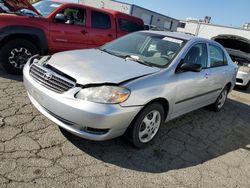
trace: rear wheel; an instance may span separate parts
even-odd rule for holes
[[[163,124],[164,120],[164,111],[163,106],[157,103],[152,103],[145,108],[139,113],[137,117],[130,126],[127,133],[126,132],[127,136],[132,143],[135,147],[141,148],[145,146],[153,140],[157,134],[160,127]]]
[[[211,105],[210,104],[210,109],[216,112],[220,111],[224,105],[226,101],[229,89],[227,86],[222,90],[222,91],[216,101],[216,102]]]
[[[0,50],[0,61],[3,68],[8,72],[14,74],[22,74],[22,70],[28,59],[34,55],[39,53],[39,52],[36,46],[32,43],[26,40],[22,39],[16,39],[12,40],[3,45]]]

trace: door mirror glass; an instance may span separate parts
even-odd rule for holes
[[[184,63],[180,66],[180,70],[182,71],[186,71],[199,72],[202,70],[202,65],[193,63]]]
[[[65,22],[66,20],[66,18],[64,14],[58,13],[60,14],[56,14],[55,18],[56,22]]]

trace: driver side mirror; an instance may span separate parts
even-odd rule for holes
[[[57,22],[65,22],[66,20],[66,18],[64,14],[59,14],[61,13],[57,14],[56,13],[55,20]]]
[[[184,71],[199,72],[202,70],[202,65],[193,63],[187,63],[183,62],[179,68],[179,70]]]

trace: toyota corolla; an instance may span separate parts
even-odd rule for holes
[[[105,140],[124,135],[137,147],[143,147],[153,140],[159,131],[159,129],[165,122],[189,112],[208,105],[213,111],[220,111],[226,100],[228,94],[235,85],[237,67],[232,61],[229,55],[221,45],[213,41],[181,33],[154,31],[143,31],[131,34],[109,43],[98,49],[78,50],[59,53],[52,56],[34,57],[27,62],[24,69],[24,81],[30,100],[37,109],[47,117],[64,129],[80,137],[97,141]]]

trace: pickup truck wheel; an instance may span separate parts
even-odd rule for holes
[[[132,123],[127,131],[125,136],[127,137],[130,142],[132,142],[133,145],[138,148],[142,148],[144,147],[154,139],[157,134],[160,127],[164,122],[164,111],[163,106],[157,103],[152,103],[145,108],[138,114],[136,118]]]
[[[39,53],[39,52],[36,46],[32,43],[26,40],[22,39],[14,39],[16,40],[12,40],[3,45],[0,50],[0,62],[3,68],[8,72],[14,74],[22,74],[22,70],[28,59],[34,55]]]

